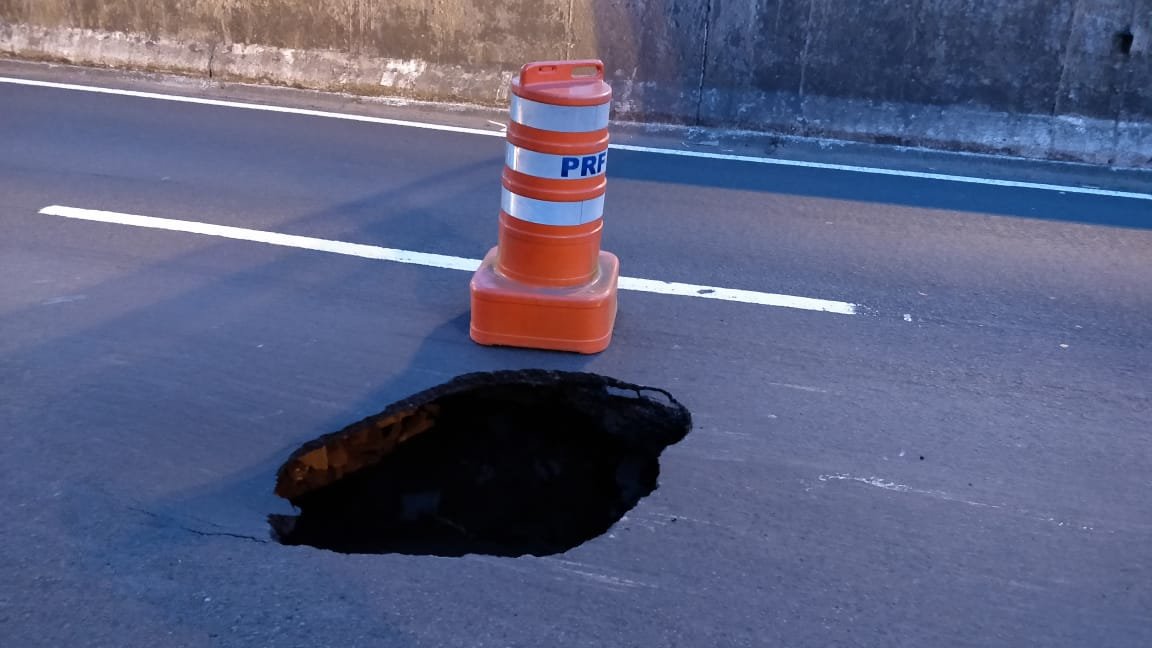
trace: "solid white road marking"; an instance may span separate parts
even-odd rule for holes
[[[340,254],[365,258],[454,270],[476,271],[481,260],[390,248],[198,222],[54,205],[40,209],[40,214],[75,219],[190,233]],[[668,295],[687,296],[849,315],[857,314],[857,306],[851,303],[720,287],[659,281],[621,276],[618,285],[619,289]]]
[[[613,144],[610,148],[624,150],[684,157],[700,158],[818,169],[878,175],[895,176],[922,179],[1013,188],[1028,189],[1152,201],[1152,194],[1111,190],[1089,187],[1070,186],[933,173],[792,160],[681,150],[652,148],[648,147],[618,144]]]
[[[467,134],[504,137],[504,133],[488,130],[351,114],[290,107],[242,102],[110,88],[4,77],[0,77],[0,83],[67,90],[193,104],[326,118]]]
[[[892,176],[1012,188],[1038,190],[1152,201],[1152,193],[1117,191],[1091,187],[1081,187],[900,170],[739,155],[617,144],[611,144],[611,149],[654,154],[816,169],[867,174]],[[195,97],[7,77],[0,77],[0,83],[140,98],[175,102],[308,116],[494,137],[505,137],[505,132],[446,125],[272,105]]]

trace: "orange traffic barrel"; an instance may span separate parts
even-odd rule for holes
[[[511,101],[496,248],[486,256],[472,281],[472,338],[479,343],[596,353],[607,347],[614,324],[619,263],[615,256],[600,250],[605,193],[611,89],[604,81],[602,62],[595,60],[528,63],[511,83]]]

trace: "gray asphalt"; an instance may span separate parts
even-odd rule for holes
[[[619,255],[626,275],[849,301],[864,307],[854,316],[622,292],[615,341],[595,357],[476,346],[467,338],[467,274],[251,243],[37,215],[51,204],[207,222],[476,258],[494,244],[503,143],[499,138],[0,84],[0,490],[0,645],[36,646],[1148,646],[1152,637],[1152,202],[615,151],[610,158],[605,248]],[[463,372],[520,366],[588,370],[670,390],[692,410],[697,427],[663,455],[660,487],[608,533],[560,556],[511,558],[345,555],[269,542],[264,515],[290,511],[272,492],[274,471],[296,446]],[[831,149],[790,144],[774,153],[876,165],[1152,191],[1152,174],[864,147]],[[290,91],[221,87],[7,64],[0,73],[348,110],[483,127],[492,114],[362,102]],[[628,142],[665,142],[678,136],[621,127]],[[684,132],[679,144],[699,147],[699,132]]]

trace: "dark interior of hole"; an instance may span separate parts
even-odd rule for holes
[[[518,383],[482,385],[436,399],[437,413],[433,427],[404,442],[381,460],[322,487],[291,499],[300,509],[300,516],[271,516],[274,535],[285,544],[307,545],[347,553],[397,553],[454,556],[474,553],[505,556],[558,554],[600,535],[657,487],[660,451],[684,436],[691,424],[686,410],[674,401],[641,397],[637,393],[610,387],[582,379],[549,384]]]
[[[1134,35],[1129,31],[1124,31],[1114,35],[1113,43],[1114,51],[1124,56],[1130,56],[1134,39]]]

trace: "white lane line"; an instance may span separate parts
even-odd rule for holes
[[[398,126],[457,133],[500,137],[504,137],[504,132],[421,122],[281,106],[194,97],[102,87],[4,77],[0,77],[0,83],[94,93],[220,107],[270,112]]]
[[[390,248],[191,221],[54,205],[40,209],[39,214],[75,219],[197,234],[340,254],[365,258],[454,270],[476,271],[481,260]],[[712,286],[670,282],[628,277],[620,277],[618,289],[669,295],[684,296],[850,315],[857,314],[857,305],[851,303]]]
[[[740,155],[617,144],[611,144],[611,149],[653,154],[835,171],[892,176],[1012,188],[1028,189],[1152,201],[1152,193],[1117,191],[1091,187],[1082,187],[900,170]],[[7,77],[0,77],[0,83],[131,97],[184,103],[308,116],[493,137],[505,137],[504,131],[489,130],[325,111],[158,93]]]
[[[183,232],[347,255],[371,259],[457,270],[474,271],[479,267],[479,260],[444,255],[424,253],[309,237],[198,222],[53,205],[40,209],[40,214],[139,227]]]
[[[1152,201],[1152,194],[1111,190],[1089,187],[1070,186],[933,173],[792,160],[683,150],[665,149],[619,144],[613,144],[610,148],[639,152],[694,158],[705,158],[710,159],[848,172],[877,175],[894,176],[961,183],[1059,192]]]
[[[808,310],[820,311],[844,314],[856,314],[858,308],[855,304],[811,298],[736,289],[627,277],[619,277],[618,288],[624,290],[693,297]]]

